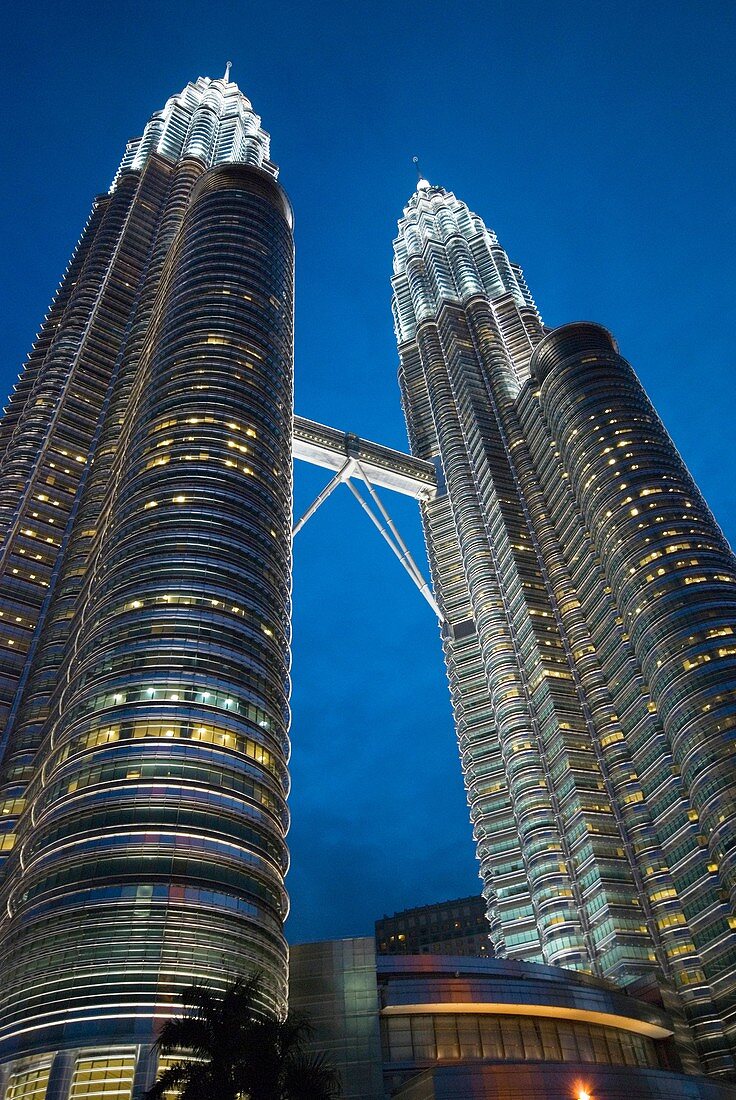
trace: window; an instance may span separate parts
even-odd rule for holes
[[[120,1100],[130,1100],[135,1069],[135,1054],[126,1052],[114,1057],[82,1057],[77,1060],[69,1096],[69,1100]]]
[[[29,1066],[24,1069],[11,1073],[6,1093],[6,1100],[44,1100],[46,1093],[50,1074],[51,1064],[47,1064]]]

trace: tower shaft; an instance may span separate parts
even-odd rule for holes
[[[406,210],[395,245],[394,308],[404,405],[413,454],[436,463],[441,487],[436,500],[421,505],[436,594],[448,622],[444,643],[464,774],[495,948],[499,955],[572,967],[629,985],[653,973],[688,1018],[703,1063],[711,1072],[733,1072],[735,921],[732,864],[735,842],[730,708],[736,679],[736,648],[729,643],[736,618],[736,561],[634,374],[604,329],[572,324],[547,335],[518,267],[510,263],[493,233],[453,195],[422,182]]]
[[[285,1011],[287,954],[284,936],[288,770],[293,381],[293,246],[291,209],[267,157],[268,137],[256,126],[260,160],[223,146],[230,117],[255,118],[234,84],[199,81],[183,93],[196,132],[204,99],[218,140],[195,156],[187,138],[179,151],[149,147],[135,165],[122,166],[110,195],[98,202],[0,429],[6,453],[0,476],[5,562],[0,564],[0,605],[7,623],[14,598],[24,598],[34,617],[25,627],[23,660],[7,663],[5,744],[2,767],[5,872],[2,886],[0,1055],[13,1079],[31,1071],[48,1075],[50,1095],[64,1091],[90,1060],[114,1081],[145,1086],[156,1069],[148,1054],[160,1022],[178,1011],[177,993],[197,979],[223,985],[241,972],[262,971],[265,1010]],[[19,572],[38,543],[43,553],[33,584]]]

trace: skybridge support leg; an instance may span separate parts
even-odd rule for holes
[[[366,485],[371,497],[393,536],[396,546],[400,550],[399,559],[410,574],[421,593],[433,609],[440,622],[445,621],[442,613],[435,600],[430,588],[393,522],[388,512],[379,497],[360,462],[356,458],[355,465]]]
[[[445,619],[429,588],[390,518],[374,492],[363,471],[360,476],[365,480],[371,494],[394,535],[396,542],[389,531],[384,526],[361,495],[351,480],[347,477],[346,485],[388,544],[422,595],[432,608],[441,623]]]
[[[292,532],[292,538],[296,535],[311,517],[338,486],[342,482],[348,480],[355,464],[353,458],[348,458],[341,468],[330,481],[327,485],[318,495],[299,520],[295,525]]]

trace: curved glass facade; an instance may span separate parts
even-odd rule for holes
[[[376,956],[371,939],[346,939],[293,946],[289,995],[294,1008],[314,1021],[313,1051],[326,1051],[340,1069],[346,1100],[382,1100],[388,1096],[410,1100],[534,1097],[544,1100],[579,1097],[581,1092],[603,1098],[731,1100],[735,1090],[726,1083],[684,1074],[673,1034],[675,1022],[661,1006],[639,1000],[604,982],[559,968],[506,960],[439,955]]]
[[[264,973],[264,1004],[279,1013],[285,1009],[287,953],[284,937],[288,770],[293,384],[293,245],[291,208],[274,175],[245,157],[207,170],[206,157],[170,158],[152,150],[141,169],[121,172],[111,197],[101,200],[71,267],[76,287],[63,286],[50,316],[58,331],[52,340],[42,335],[28,367],[6,420],[9,457],[35,438],[30,412],[57,377],[69,400],[63,452],[57,435],[41,431],[36,467],[19,489],[32,510],[47,508],[60,538],[44,579],[49,594],[19,670],[3,760],[6,874],[2,885],[0,1056],[6,1063],[9,1096],[129,1095],[149,1082],[155,1068],[148,1053],[158,1021],[178,1011],[178,991],[200,978],[221,985],[249,968]],[[65,347],[79,376],[52,357]],[[100,385],[93,369],[99,346]]]
[[[690,1026],[678,1035],[688,1067],[732,1074],[736,1039],[736,923],[732,858],[736,840],[733,765],[736,561],[631,368],[599,325],[572,325],[547,333],[519,269],[509,261],[493,233],[452,194],[421,180],[399,223],[392,280],[402,395],[413,453],[440,470],[437,498],[421,505],[436,593],[447,621],[444,643],[462,761],[495,951],[502,957],[542,961],[630,984],[651,973],[686,1014]]]
[[[403,1064],[410,1063],[412,1070],[429,1067],[432,1063],[470,1060],[564,1062],[663,1068],[670,1068],[669,1063],[661,1064],[655,1041],[639,1034],[580,1021],[552,1019],[541,1016],[505,1015],[442,1012],[438,1014],[420,1013],[384,1017],[382,1030],[384,1060],[396,1072],[400,1072]]]

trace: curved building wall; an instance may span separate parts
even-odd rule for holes
[[[383,1055],[388,1083],[394,1089],[412,1080],[419,1070],[456,1062],[536,1062],[681,1070],[673,1040],[673,1023],[661,1009],[626,996],[611,987],[559,969],[501,961],[420,956],[408,959],[405,965],[397,958],[378,960]]]
[[[326,1051],[341,1070],[345,1100],[382,1100],[389,1096],[418,1100],[440,1097],[485,1100],[507,1100],[511,1097],[533,1096],[543,1100],[577,1100],[584,1091],[593,1098],[620,1100],[633,1096],[656,1100],[734,1100],[735,1088],[683,1073],[674,1036],[675,1022],[661,1005],[638,1000],[607,983],[564,969],[504,960],[441,955],[376,956],[373,940],[365,938],[293,946],[289,996],[293,1008],[310,1015],[316,1029],[310,1043],[316,1051]],[[375,1072],[380,1063],[383,1081]]]
[[[669,914],[658,917],[670,957],[677,957],[684,971],[677,977],[687,999],[704,1006],[709,994],[715,998],[719,1015],[732,1029],[736,1010],[734,861],[736,844],[732,806],[734,786],[733,731],[736,727],[736,559],[629,364],[620,355],[609,333],[592,324],[573,324],[554,331],[539,346],[532,362],[541,416],[560,453],[571,494],[587,530],[591,556],[600,563],[602,578],[613,600],[638,676],[629,678],[619,709],[625,714],[648,699],[649,723],[633,730],[627,741],[645,800],[653,812],[659,844],[650,854],[647,891],[670,898]],[[706,1043],[715,1029],[706,1009],[697,1027]]]
[[[153,163],[143,179],[133,175],[122,180],[115,196],[98,200],[69,268],[9,402],[0,427],[0,586],[0,744],[5,764],[13,713],[61,552],[62,539],[84,477],[115,365],[115,358],[135,307],[137,280],[143,276],[160,206],[164,169]],[[15,824],[24,806],[29,760],[23,760],[0,780],[0,865],[15,844]]]
[[[169,252],[187,210],[192,187],[205,168],[200,162],[191,160],[175,165],[153,157],[140,177],[138,192],[141,207],[151,218],[150,244],[137,288],[132,322],[128,326],[112,367],[95,432],[90,443],[90,460],[81,467],[78,489],[72,500],[63,538],[64,548],[50,577],[49,598],[30,645],[22,679],[6,729],[6,744],[0,768],[0,790],[21,801],[35,770],[37,756],[54,702],[58,706],[58,685],[77,606],[83,605],[92,571],[91,560],[99,549],[97,535],[107,521],[114,496],[113,487],[132,425],[128,412],[142,385],[145,372],[139,369],[143,353],[153,338],[152,320]],[[53,450],[45,463],[46,479],[31,496],[31,508],[47,503],[55,520],[60,501],[52,494],[58,483]],[[4,841],[14,841],[19,812],[3,815]],[[130,260],[123,252],[123,273],[128,274]],[[85,399],[91,400],[88,389],[83,390]],[[106,319],[103,313],[98,320],[102,326]]]
[[[159,206],[147,291],[144,279],[127,350],[109,349],[120,371],[95,438],[100,474],[85,481],[69,527],[67,552],[18,716],[34,771],[3,890],[0,1053],[6,1062],[7,1097],[22,1097],[32,1075],[49,1076],[39,1095],[83,1095],[84,1080],[98,1079],[124,1096],[148,1083],[155,1068],[148,1053],[157,1022],[178,1011],[177,993],[197,978],[220,984],[254,966],[265,973],[265,1006],[280,1013],[285,1007],[287,954],[284,939],[288,772],[292,387],[293,381],[293,250],[291,209],[273,175],[243,164],[218,167],[200,177],[205,166],[188,160]],[[123,194],[134,174],[121,176],[114,195]]]
[[[494,950],[498,956],[549,963],[629,984],[651,974],[687,1017],[688,1027],[675,1014],[678,1039],[688,1069],[733,1074],[736,1036],[736,910],[733,895],[733,711],[735,562],[730,550],[634,375],[599,325],[572,325],[547,333],[517,267],[504,258],[494,234],[451,193],[422,181],[404,212],[394,246],[393,305],[400,360],[399,375],[412,452],[438,468],[438,495],[421,506],[433,581],[444,619],[443,638],[458,738]]]
[[[538,349],[531,369],[540,384],[540,410],[558,445],[578,501],[666,733],[673,755],[723,886],[736,902],[736,834],[732,812],[724,814],[733,798],[733,736],[728,732],[736,729],[736,560],[634,373],[606,332],[592,325],[569,325],[552,333]]]

